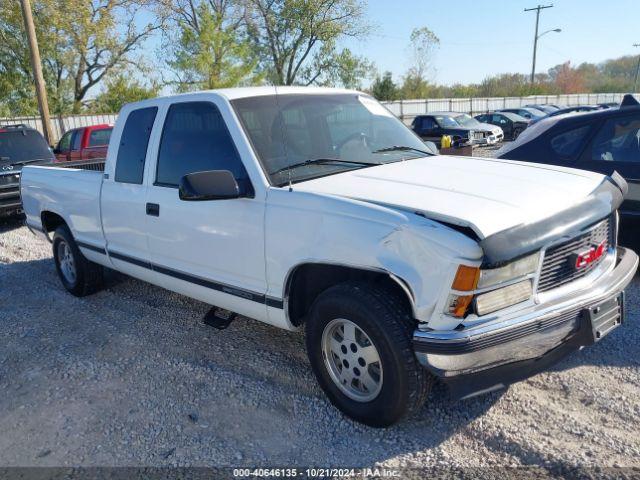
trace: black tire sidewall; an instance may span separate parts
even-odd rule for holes
[[[61,282],[67,291],[75,295],[81,295],[84,278],[84,273],[83,268],[84,262],[84,258],[70,232],[66,227],[58,227],[54,233],[53,242],[53,252],[56,269]],[[73,284],[68,281],[67,280],[62,272],[58,252],[59,245],[63,240],[69,247],[73,256],[76,273],[76,280]]]
[[[524,130],[521,128],[515,128],[512,135],[512,140],[517,140],[517,138],[521,135]]]
[[[408,381],[404,358],[400,351],[407,345],[399,345],[397,339],[392,338],[383,326],[385,319],[372,315],[372,309],[359,299],[336,292],[334,295],[321,295],[313,306],[306,324],[306,336],[307,350],[312,368],[322,388],[332,403],[349,416],[360,422],[376,427],[383,427],[393,424],[405,414],[409,400]],[[331,378],[324,361],[322,350],[322,335],[325,327],[332,320],[338,318],[349,319],[368,335],[378,351],[381,360],[383,372],[383,386],[377,397],[370,402],[360,402],[353,400],[344,394]]]

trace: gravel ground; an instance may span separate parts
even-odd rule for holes
[[[636,278],[627,292],[628,322],[601,342],[570,357],[549,372],[512,386],[508,391],[452,404],[441,386],[435,389],[419,415],[387,430],[370,429],[345,418],[326,401],[310,370],[301,334],[285,332],[249,319],[234,322],[227,330],[218,331],[201,323],[208,306],[116,273],[110,273],[105,290],[80,300],[66,293],[58,281],[49,247],[17,223],[0,224],[0,287],[4,300],[0,307],[0,466],[261,466],[312,465],[317,466],[460,467],[540,465],[546,468],[626,466],[640,467],[640,304],[640,278]]]

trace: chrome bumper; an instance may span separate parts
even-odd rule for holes
[[[572,344],[574,350],[586,344],[578,336],[585,310],[619,295],[631,281],[638,267],[638,255],[629,249],[618,248],[616,267],[602,276],[587,290],[580,290],[549,303],[540,304],[521,316],[459,330],[442,332],[416,330],[412,338],[416,356],[422,365],[436,375],[443,378],[462,377],[482,371],[493,372],[496,367],[539,359],[566,344]]]

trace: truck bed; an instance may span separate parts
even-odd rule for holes
[[[104,163],[92,163],[90,168],[97,168],[101,170],[86,170],[89,165],[41,166],[27,166],[23,168],[21,176],[21,187],[22,201],[27,223],[32,229],[43,230],[41,212],[50,212],[58,215],[63,218],[74,232],[78,241],[85,241],[95,244],[104,244],[100,220],[100,204],[99,199],[103,173]]]

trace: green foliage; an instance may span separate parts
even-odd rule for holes
[[[400,92],[397,86],[393,81],[391,72],[386,71],[382,77],[378,76],[373,83],[371,87],[371,94],[377,99],[381,101],[390,101],[397,100],[400,96]]]
[[[260,67],[266,73],[268,82],[279,85],[329,85],[342,84],[346,86],[358,85],[371,69],[371,64],[364,59],[354,55],[348,50],[338,50],[338,42],[347,37],[363,37],[369,29],[364,22],[364,9],[360,0],[245,0],[248,6],[247,15],[247,30],[260,57]]]
[[[215,7],[204,1],[194,7],[192,21],[182,20],[176,15],[179,32],[178,38],[172,49],[173,54],[168,63],[178,77],[178,90],[212,89],[260,83],[262,77],[256,70],[258,60],[250,42],[243,34],[240,22],[232,16],[232,12],[221,3]],[[174,9],[180,8],[177,4]]]
[[[121,73],[107,81],[105,90],[97,95],[94,100],[90,105],[90,111],[97,113],[118,113],[124,104],[139,101],[158,96],[160,88],[156,84],[146,87],[136,80],[132,80],[129,76]]]
[[[159,23],[141,24],[139,13],[150,0],[33,0],[33,14],[48,94],[50,110],[54,114],[80,111],[89,91],[103,80],[107,74],[126,67],[136,67],[141,63],[131,56],[152,32],[160,27]],[[0,71],[5,69],[10,72],[2,78],[1,84],[13,81],[14,89],[9,91],[0,84],[0,102],[13,111],[32,112],[36,109],[33,87],[29,53],[19,1],[1,1],[0,6]]]

